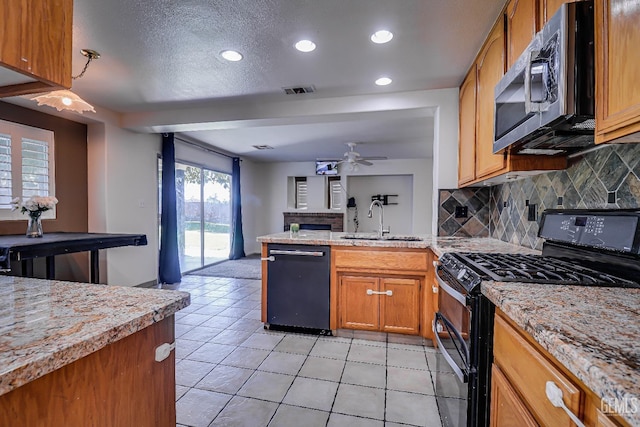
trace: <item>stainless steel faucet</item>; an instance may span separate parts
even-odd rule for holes
[[[384,234],[388,234],[390,231],[388,228],[384,230],[383,223],[383,205],[381,201],[376,199],[377,200],[373,200],[369,208],[368,215],[369,218],[372,218],[373,214],[372,210],[374,205],[376,205],[380,208],[379,227],[378,234],[378,238],[383,238]]]

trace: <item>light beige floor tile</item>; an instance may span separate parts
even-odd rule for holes
[[[387,366],[393,366],[417,369],[428,370],[426,355],[424,351],[417,352],[415,351],[408,351],[399,349],[389,348],[387,351]]]
[[[345,360],[349,351],[350,343],[335,341],[332,342],[330,341],[318,339],[315,344],[310,353],[311,356]]]
[[[289,389],[295,377],[290,375],[259,371],[255,371],[252,375],[238,392],[237,394],[241,396],[248,397],[280,403]]]
[[[381,347],[366,345],[356,344],[352,344],[350,348],[347,360],[350,361],[378,364],[384,366],[386,363],[387,351],[386,347]]]
[[[316,341],[316,337],[306,337],[294,335],[286,335],[274,349],[275,351],[287,353],[293,353],[305,355],[308,355],[313,347]]]
[[[385,388],[386,380],[386,367],[384,366],[368,363],[353,362],[347,361],[346,364],[341,381],[341,383],[358,385],[381,388]]]
[[[221,364],[252,369],[256,369],[266,358],[270,352],[266,350],[238,347],[221,362]]]
[[[180,359],[184,358],[204,344],[206,342],[186,340],[179,338],[176,341],[176,348],[175,350],[176,358]]]
[[[272,351],[269,355],[258,368],[259,370],[263,371],[279,373],[292,375],[296,375],[299,371],[306,359],[306,356],[297,354],[283,353]]]
[[[432,395],[434,395],[433,385],[431,375],[429,371],[395,367],[387,367],[387,389],[409,392]]]
[[[332,411],[339,413],[383,420],[385,413],[385,390],[348,384],[340,384]]]
[[[365,418],[348,415],[340,414],[334,412],[330,414],[329,421],[326,427],[384,427],[384,422],[380,420],[376,420],[368,418]]]
[[[281,335],[277,335],[257,334],[255,333],[242,343],[239,345],[242,347],[246,347],[265,350],[273,350],[278,344],[282,340],[283,336]]]
[[[188,355],[187,359],[211,363],[219,363],[233,351],[237,347],[228,345],[212,343],[205,343],[195,351]]]
[[[210,427],[255,427],[266,426],[278,407],[277,403],[270,402],[238,396],[235,396],[210,425]]]
[[[311,409],[281,404],[277,410],[268,427],[325,427],[329,416],[329,412],[322,411]]]
[[[228,395],[214,392],[196,389],[190,389],[176,404],[176,413],[177,423],[195,427],[207,427],[216,416],[225,406],[232,397]]]
[[[221,365],[217,365],[211,372],[204,377],[201,381],[197,383],[196,388],[230,394],[236,394],[253,373],[254,371],[251,369],[240,368],[231,366]]]
[[[188,360],[184,359],[176,364],[176,383],[183,386],[192,387],[212,370],[216,366],[213,364],[204,362]]]
[[[331,410],[337,388],[338,388],[338,383],[300,377],[296,377],[291,387],[284,398],[283,403],[303,407],[327,411]]]
[[[249,331],[245,331],[226,329],[211,340],[211,342],[215,343],[231,345],[237,346],[244,341],[253,333]]]
[[[435,396],[431,396],[390,390],[387,391],[386,408],[386,419],[389,421],[425,427],[440,426],[440,419]]]
[[[336,382],[340,381],[345,364],[345,360],[332,359],[309,356],[304,363],[298,375],[304,377],[319,379]]]
[[[190,330],[180,337],[180,338],[185,340],[202,341],[204,342],[209,341],[224,330],[222,329],[216,329],[204,326],[196,326]]]

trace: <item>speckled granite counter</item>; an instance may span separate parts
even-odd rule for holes
[[[291,237],[289,232],[279,233],[258,237],[258,242],[265,243],[296,244],[344,246],[359,247],[374,247],[432,249],[438,257],[447,252],[481,252],[516,253],[540,253],[534,250],[495,239],[483,238],[441,237],[430,235],[415,235],[423,240],[415,241],[387,240],[345,239],[344,236],[351,233],[322,231],[314,231],[300,230],[298,237]],[[360,236],[367,236],[363,232]],[[368,235],[375,237],[374,233]]]
[[[133,334],[189,305],[191,296],[186,292],[86,284],[15,277],[0,276],[0,396],[28,382],[43,376],[121,339]]]
[[[588,387],[601,398],[627,398],[629,402],[639,402],[640,395],[640,289],[578,287],[496,282],[483,282],[482,291],[488,298]],[[640,411],[629,412],[622,416],[632,425],[640,425]]]

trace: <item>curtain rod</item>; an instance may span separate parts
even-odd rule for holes
[[[232,159],[235,157],[240,157],[238,156],[234,156],[223,153],[203,146],[199,144],[180,138],[174,136],[174,139],[195,147],[203,150],[209,152],[213,153]]]

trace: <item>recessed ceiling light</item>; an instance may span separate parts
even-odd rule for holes
[[[309,40],[300,40],[295,44],[295,48],[300,51],[303,52],[310,52],[316,49],[316,44],[313,42]]]
[[[236,62],[242,60],[243,58],[242,54],[236,51],[232,50],[225,50],[220,53],[220,54],[224,59],[232,62]]]
[[[392,79],[388,77],[379,77],[375,82],[376,85],[383,86],[390,85],[388,84],[392,83]]]
[[[379,30],[372,34],[371,37],[372,42],[379,44],[387,43],[388,42],[393,38],[393,33],[387,30]]]

